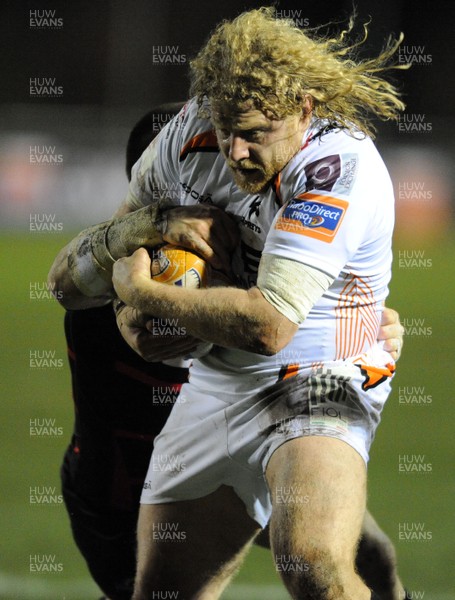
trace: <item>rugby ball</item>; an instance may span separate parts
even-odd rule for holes
[[[185,249],[169,244],[150,252],[151,260],[151,275],[154,280],[166,284],[173,285],[195,289],[207,287],[209,281],[210,265],[197,255]],[[208,342],[201,342],[186,358],[200,358],[209,353],[214,345]]]
[[[158,282],[196,289],[207,287],[209,276],[209,265],[201,258],[192,252],[174,245],[168,244],[156,250],[151,251],[151,277]]]

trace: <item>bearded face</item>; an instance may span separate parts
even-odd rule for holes
[[[274,178],[300,149],[303,134],[308,125],[309,119],[304,113],[288,116],[281,120],[273,119],[253,107],[251,103],[246,102],[241,109],[230,113],[227,107],[214,109],[212,119],[215,129],[219,146],[228,166],[231,170],[236,184],[242,190],[251,194],[263,192]]]

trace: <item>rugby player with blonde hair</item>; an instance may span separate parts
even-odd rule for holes
[[[370,137],[373,131],[370,114],[385,120],[396,118],[403,106],[394,87],[382,75],[400,42],[390,42],[378,58],[362,61],[355,59],[355,46],[347,45],[348,30],[330,40],[307,34],[286,20],[275,19],[272,8],[246,12],[218,27],[192,64],[192,90],[194,97],[148,148],[135,167],[127,199],[114,220],[81,233],[57,261],[52,279],[69,305],[79,308],[112,299],[111,277],[119,299],[148,315],[177,318],[191,335],[216,345],[208,355],[194,361],[182,393],[154,447],[156,455],[180,456],[186,468],[166,473],[150,468],[144,487],[138,527],[138,567],[134,600],[147,600],[159,593],[177,592],[179,598],[215,599],[220,596],[259,531],[270,520],[272,550],[276,563],[294,566],[280,572],[291,597],[312,600],[368,600],[376,597],[355,571],[355,556],[366,505],[366,468],[368,454],[396,368],[376,338],[390,277],[393,193],[389,175]],[[234,276],[238,287],[191,290],[162,285],[151,280],[149,254],[136,246],[155,246],[163,241],[178,243],[195,250]],[[282,502],[284,490],[300,490],[305,502]],[[198,206],[190,188],[222,210]],[[165,190],[163,201],[155,201],[153,190]],[[389,597],[398,600],[404,591],[399,585]],[[184,543],[169,543],[173,539],[183,535]]]

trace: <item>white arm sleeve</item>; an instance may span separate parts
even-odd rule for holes
[[[127,207],[133,211],[151,204],[156,204],[167,207],[180,204],[180,194],[181,188],[179,172],[179,158],[181,149],[184,144],[184,134],[187,128],[185,126],[188,116],[186,106],[170,121],[166,125],[147,147],[132,169],[132,175],[126,200]]]
[[[126,203],[131,212],[139,209],[151,203],[153,199],[157,200],[157,194],[154,198],[153,189],[148,189],[146,182],[147,173],[150,172],[152,180],[155,173],[154,164],[157,158],[157,149],[158,141],[156,137],[143,153],[139,160],[133,165],[132,176],[126,199]]]
[[[294,323],[299,324],[303,322],[311,309],[317,301],[330,286],[335,278],[315,268],[293,260],[276,256],[271,254],[263,254],[260,262],[257,282],[257,286],[266,299],[281,313]]]

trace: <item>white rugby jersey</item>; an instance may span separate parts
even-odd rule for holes
[[[239,286],[255,286],[260,258],[263,252],[291,259],[321,270],[336,278],[333,284],[314,306],[288,346],[275,356],[266,357],[236,349],[214,348],[208,357],[195,362],[192,371],[201,375],[207,384],[212,367],[227,374],[252,373],[282,377],[299,367],[308,367],[336,360],[356,358],[371,347],[376,339],[383,302],[387,295],[391,266],[391,240],[394,217],[394,200],[392,186],[387,170],[372,141],[362,136],[355,137],[315,119],[304,134],[301,149],[284,168],[267,191],[260,194],[248,194],[238,189],[219,149],[211,122],[197,117],[197,103],[192,99],[162,131],[134,166],[128,197],[130,207],[137,209],[161,199],[172,205],[210,203],[224,209],[235,217],[240,229],[241,242],[233,257],[233,269]]]

